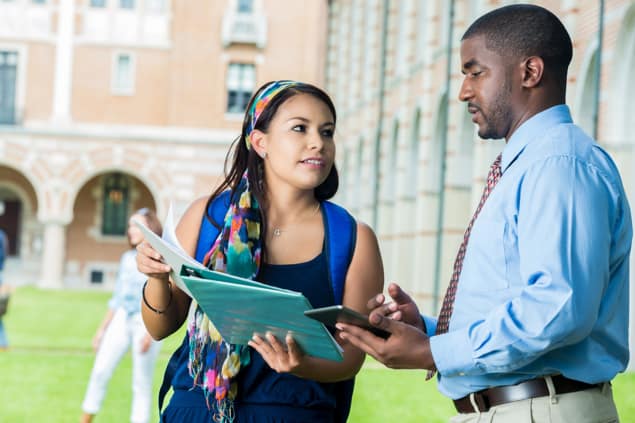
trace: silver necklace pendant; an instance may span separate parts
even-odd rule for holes
[[[273,231],[273,235],[276,236],[280,236],[282,232],[283,231],[279,228],[274,228]]]

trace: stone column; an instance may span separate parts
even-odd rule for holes
[[[40,278],[38,285],[43,288],[63,288],[64,257],[66,248],[66,230],[67,224],[59,221],[44,221],[44,229],[42,253],[42,265]]]
[[[68,123],[71,119],[71,94],[73,58],[74,46],[73,42],[75,18],[75,0],[60,0],[59,5],[59,20],[56,47],[54,82],[53,109],[52,120],[57,123]]]

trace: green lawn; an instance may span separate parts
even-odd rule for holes
[[[17,289],[12,298],[9,313],[4,319],[12,347],[9,352],[0,352],[0,422],[77,422],[81,412],[80,408],[94,356],[90,347],[92,337],[105,312],[109,293],[81,291],[44,291],[30,287]],[[369,359],[357,379],[350,422],[357,423],[385,421],[414,422],[446,422],[453,411],[450,401],[438,393],[434,381],[424,382],[425,373],[421,371],[395,371],[384,368]],[[130,409],[131,385],[131,362],[129,354],[117,369],[110,384],[103,408],[95,422],[127,422]],[[615,380],[614,387],[622,421],[635,421],[635,373],[621,375]],[[178,345],[183,335],[175,335],[165,341],[155,373],[155,390],[157,390],[169,355]],[[158,421],[156,408],[154,410],[154,421]]]

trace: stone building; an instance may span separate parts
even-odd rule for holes
[[[14,284],[35,283],[48,287],[112,287],[119,257],[127,246],[125,234],[128,214],[143,205],[157,209],[163,218],[171,201],[179,213],[195,198],[210,193],[222,172],[226,150],[240,131],[244,107],[255,88],[268,80],[285,78],[298,79],[320,84],[324,79],[328,3],[320,1],[302,2],[277,0],[0,0],[0,212],[0,226],[9,233],[11,252],[4,279]]]
[[[334,0],[329,2],[329,31],[326,84],[338,107],[338,160],[343,180],[338,199],[375,228],[379,236],[386,272],[386,281],[397,281],[415,296],[423,311],[434,314],[438,311],[450,278],[454,259],[465,230],[480,197],[489,166],[503,146],[503,141],[480,141],[465,105],[457,99],[461,81],[459,49],[461,35],[470,23],[485,12],[514,1],[479,0]],[[596,137],[617,161],[632,203],[635,196],[634,164],[635,116],[629,104],[635,96],[635,81],[631,76],[635,61],[635,0],[546,0],[529,2],[547,7],[562,19],[574,42],[574,57],[570,69],[567,96],[575,121]],[[631,335],[635,334],[635,315],[631,319]],[[631,304],[635,306],[635,289],[631,289]]]

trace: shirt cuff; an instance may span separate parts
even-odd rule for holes
[[[474,370],[475,364],[472,355],[472,350],[469,338],[468,328],[462,329],[430,337],[430,348],[437,370],[441,375],[446,376],[460,375]]]
[[[430,336],[434,335],[436,331],[437,319],[423,315],[421,315],[421,317],[425,326],[425,333],[429,336]]]

